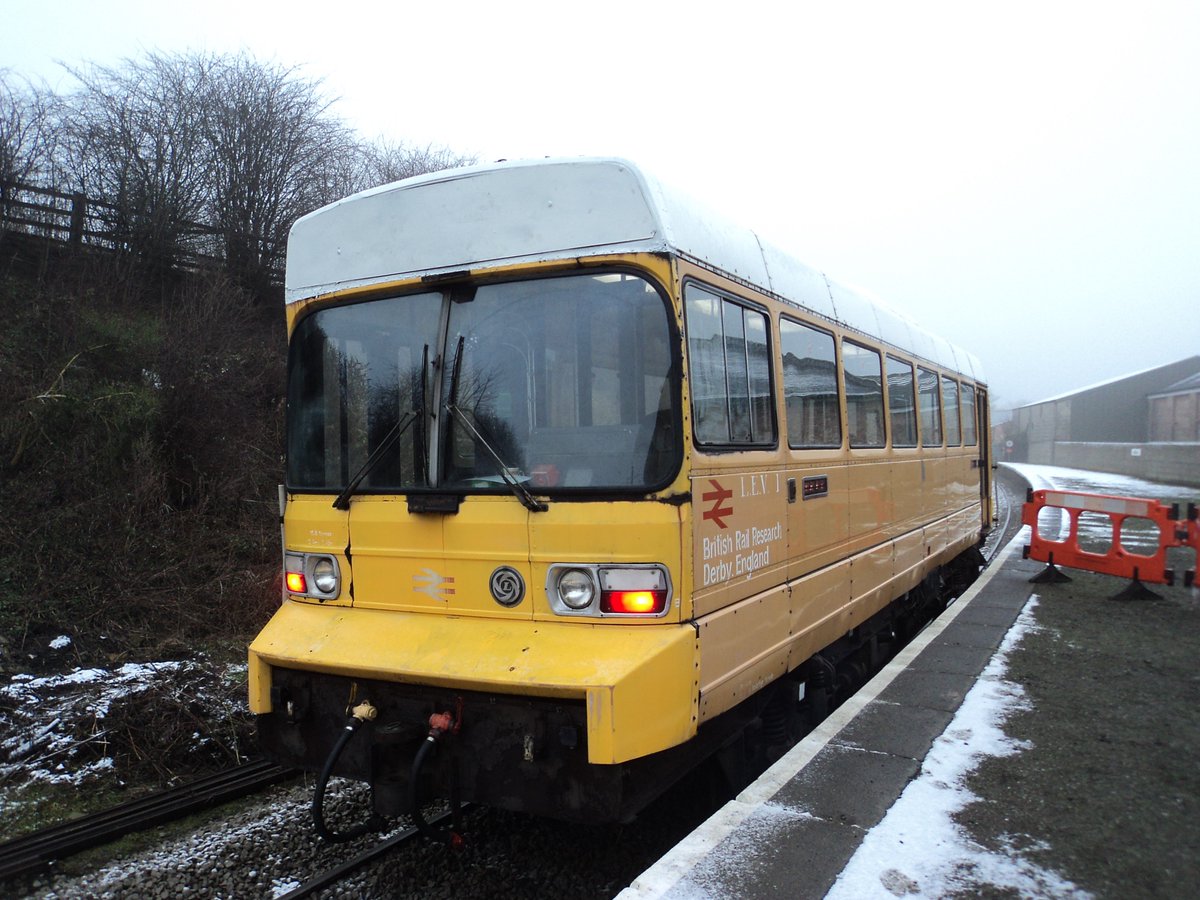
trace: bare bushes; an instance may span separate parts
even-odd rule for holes
[[[20,664],[24,651],[51,632],[70,632],[84,658],[119,643],[129,654],[153,653],[165,644],[188,647],[222,638],[238,643],[264,621],[277,596],[273,583],[278,554],[274,489],[280,470],[284,334],[274,315],[268,323],[250,313],[255,307],[221,275],[184,279],[170,293],[148,296],[113,268],[73,272],[50,284],[0,281],[0,314],[7,324],[0,342],[0,634],[10,635],[0,665]]]

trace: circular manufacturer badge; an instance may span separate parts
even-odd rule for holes
[[[493,597],[497,603],[505,607],[514,607],[521,602],[525,594],[525,586],[522,576],[513,568],[505,566],[496,569],[493,573],[490,580],[490,589]]]

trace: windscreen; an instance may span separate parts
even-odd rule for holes
[[[297,324],[290,350],[288,391],[288,482],[292,489],[338,491],[361,475],[357,492],[397,492],[425,489],[471,492],[507,491],[506,479],[516,480],[537,493],[596,490],[648,490],[670,481],[681,461],[676,372],[667,302],[649,282],[633,274],[616,272],[487,284],[397,296],[319,310]]]

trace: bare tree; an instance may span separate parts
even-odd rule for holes
[[[282,263],[288,230],[296,218],[339,196],[333,192],[347,179],[344,171],[354,154],[355,143],[352,131],[329,112],[331,102],[322,95],[320,81],[304,78],[293,68],[260,63],[244,55],[222,58],[215,66],[205,94],[204,115],[210,174],[207,215],[222,237],[229,272],[259,293]]]
[[[21,185],[35,183],[45,186],[51,183],[56,132],[53,126],[54,95],[44,88],[35,87],[27,81],[18,82],[7,70],[0,70],[0,220],[6,220],[15,214],[28,217],[29,213],[14,207],[14,203],[23,199]],[[6,226],[0,226],[1,234]]]
[[[18,81],[9,70],[0,70],[0,182],[47,182],[51,179],[56,135],[52,115],[55,98],[47,89],[34,86],[26,80]]]
[[[363,145],[361,150],[363,158],[362,187],[366,188],[436,171],[475,163],[477,158],[456,153],[450,149],[429,144],[423,147],[402,142],[393,142],[382,138],[372,143]]]
[[[63,175],[56,187],[73,190],[117,208],[109,227],[116,239],[163,274],[186,256],[220,257],[235,280],[259,297],[267,296],[282,267],[289,228],[303,214],[363,188],[474,161],[445,148],[384,141],[364,142],[332,112],[320,80],[304,77],[297,68],[257,61],[248,55],[152,54],[111,67],[92,65],[69,70],[79,86],[60,100],[47,92],[16,91],[0,80],[0,135],[3,139],[3,164],[23,172],[48,170],[52,158]],[[61,137],[57,147],[46,142],[55,133]]]
[[[110,223],[119,238],[156,269],[170,268],[177,260],[192,223],[199,219],[205,203],[208,161],[201,113],[203,96],[214,61],[205,56],[173,56],[151,53],[143,60],[126,60],[120,68],[94,66],[69,70],[82,86],[66,98],[62,124],[64,166],[74,188],[90,196],[101,198],[118,206],[117,221]]]

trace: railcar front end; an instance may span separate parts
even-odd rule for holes
[[[320,770],[352,708],[366,700],[376,712],[367,734],[347,744],[333,771],[373,782],[381,809],[394,813],[408,802],[411,763],[436,713],[450,712],[455,733],[428,768],[436,791],[560,816],[622,819],[645,801],[646,787],[625,787],[644,759],[696,736],[696,633],[683,614],[688,579],[681,565],[688,485],[682,473],[679,334],[660,259],[536,266],[531,270],[397,286],[329,298],[296,318],[289,361],[287,498],[284,514],[287,592],[283,606],[251,646],[252,701],[264,746],[274,756]]]

